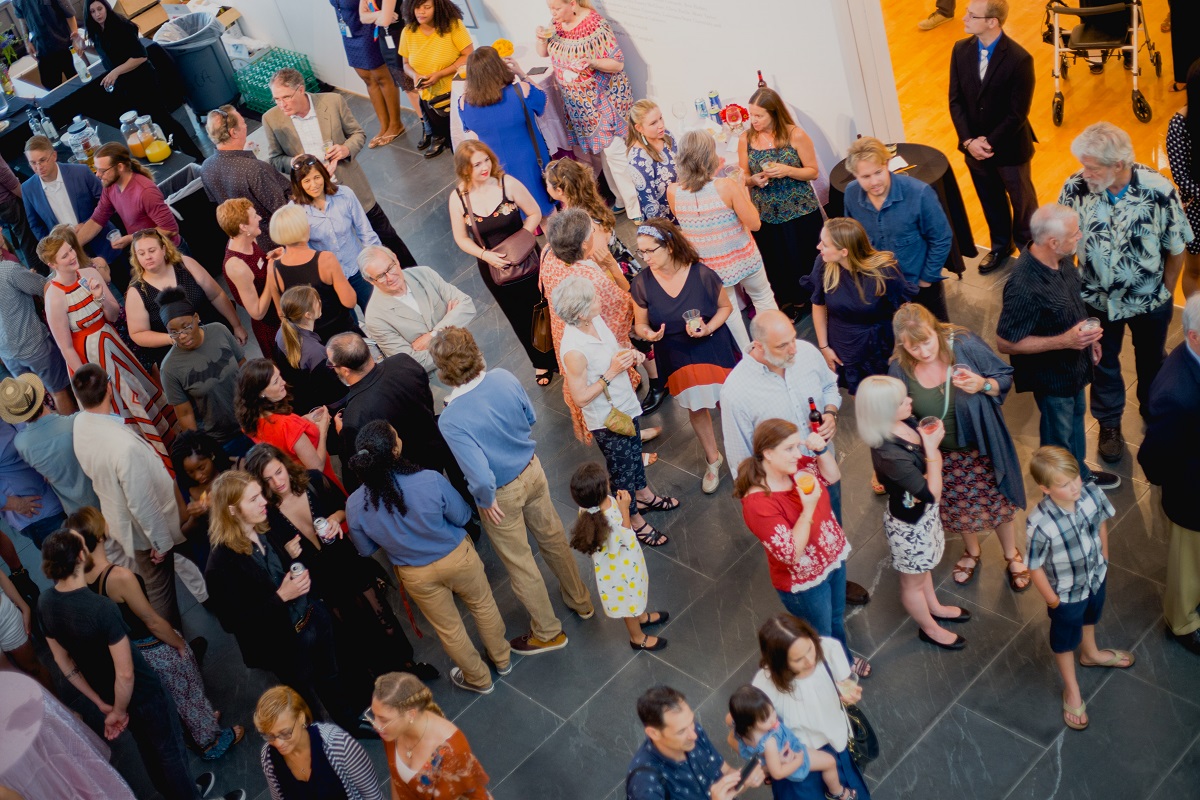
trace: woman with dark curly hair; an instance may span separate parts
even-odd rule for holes
[[[213,483],[218,475],[234,467],[234,463],[221,445],[209,435],[197,430],[184,430],[177,435],[170,449],[171,456],[180,490],[188,502],[186,508],[187,517],[181,525],[181,530],[186,539],[190,551],[183,554],[197,565],[202,573],[206,567],[210,548],[208,537],[209,511],[209,495]]]
[[[415,663],[412,646],[383,594],[387,585],[383,569],[372,559],[360,557],[345,536],[345,494],[318,470],[307,470],[274,446],[266,443],[254,446],[246,458],[245,469],[258,480],[268,504],[268,531],[265,537],[278,552],[301,562],[310,570],[314,593],[333,611],[339,647],[339,663],[348,666],[361,661],[374,676],[394,670],[410,671],[427,681],[439,675],[432,665]]]
[[[404,0],[401,13],[405,25],[399,41],[398,53],[404,60],[404,69],[411,77],[420,95],[426,133],[432,137],[432,148],[425,154],[425,158],[433,158],[445,150],[450,141],[450,103],[451,81],[458,68],[466,64],[467,57],[475,50],[470,35],[463,24],[461,10],[450,0]]]
[[[264,442],[274,445],[308,469],[320,470],[341,490],[342,485],[334,472],[327,448],[327,441],[330,417],[326,406],[317,407],[303,417],[292,413],[288,388],[278,368],[271,360],[262,358],[248,361],[240,370],[235,401],[235,414],[243,430],[256,444]]]
[[[470,641],[454,601],[457,594],[471,613],[491,662],[502,676],[511,670],[511,648],[482,563],[463,527],[470,519],[471,509],[442,474],[417,467],[402,456],[403,445],[391,425],[379,419],[364,426],[357,436],[349,465],[364,483],[345,502],[351,539],[361,555],[369,555],[382,547],[401,583],[436,631],[448,656],[456,663],[449,676],[456,687],[487,695],[494,689],[490,670]]]

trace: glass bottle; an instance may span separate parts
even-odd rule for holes
[[[146,158],[145,148],[140,136],[139,128],[136,122],[139,115],[137,111],[129,111],[121,115],[120,120],[121,124],[120,129],[123,138],[132,155],[137,158]]]

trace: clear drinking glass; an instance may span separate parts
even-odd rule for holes
[[[919,428],[928,435],[931,435],[937,431],[938,427],[941,423],[941,419],[933,416],[928,416],[921,419],[919,423]]]

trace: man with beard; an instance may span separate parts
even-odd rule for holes
[[[94,159],[95,171],[103,186],[99,202],[91,217],[77,226],[76,233],[81,244],[87,245],[110,220],[114,212],[120,217],[128,234],[111,242],[118,249],[125,249],[132,240],[132,234],[148,228],[159,228],[170,234],[171,241],[177,248],[182,245],[178,222],[148,169],[133,159],[127,147],[119,143],[108,143],[97,149]]]
[[[1120,425],[1125,407],[1126,389],[1119,359],[1127,327],[1131,335],[1135,355],[1138,403],[1145,416],[1151,386],[1165,358],[1165,344],[1173,311],[1172,294],[1183,265],[1185,245],[1194,238],[1175,187],[1155,169],[1136,163],[1130,135],[1108,122],[1099,122],[1088,127],[1072,142],[1071,151],[1084,168],[1067,179],[1058,202],[1076,211],[1082,238],[1079,248],[1079,273],[1087,314],[1100,320],[1103,333],[1091,391],[1091,412],[1100,425],[1098,452],[1107,463],[1119,463],[1125,451]],[[1081,463],[1083,454],[1073,452]]]
[[[815,430],[832,445],[841,401],[836,374],[829,369],[818,349],[810,343],[797,338],[793,325],[785,313],[775,310],[759,311],[750,324],[751,348],[725,379],[720,396],[721,419],[727,463],[734,478],[742,461],[753,454],[752,440],[755,427],[765,419],[778,418],[787,420],[798,426],[802,434]],[[847,580],[847,604],[864,605],[870,599],[867,589]],[[828,487],[832,507],[836,517],[841,521],[840,480]],[[810,420],[809,398],[822,413],[822,423],[814,428]],[[814,454],[802,445],[806,455]]]

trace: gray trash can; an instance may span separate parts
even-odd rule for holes
[[[188,105],[200,116],[224,104],[232,103],[237,99],[238,93],[233,67],[221,41],[224,25],[212,14],[201,12],[183,16],[173,20],[174,24],[183,29],[187,36],[175,41],[160,41],[157,35],[155,39],[169,54],[175,62],[183,81]]]

